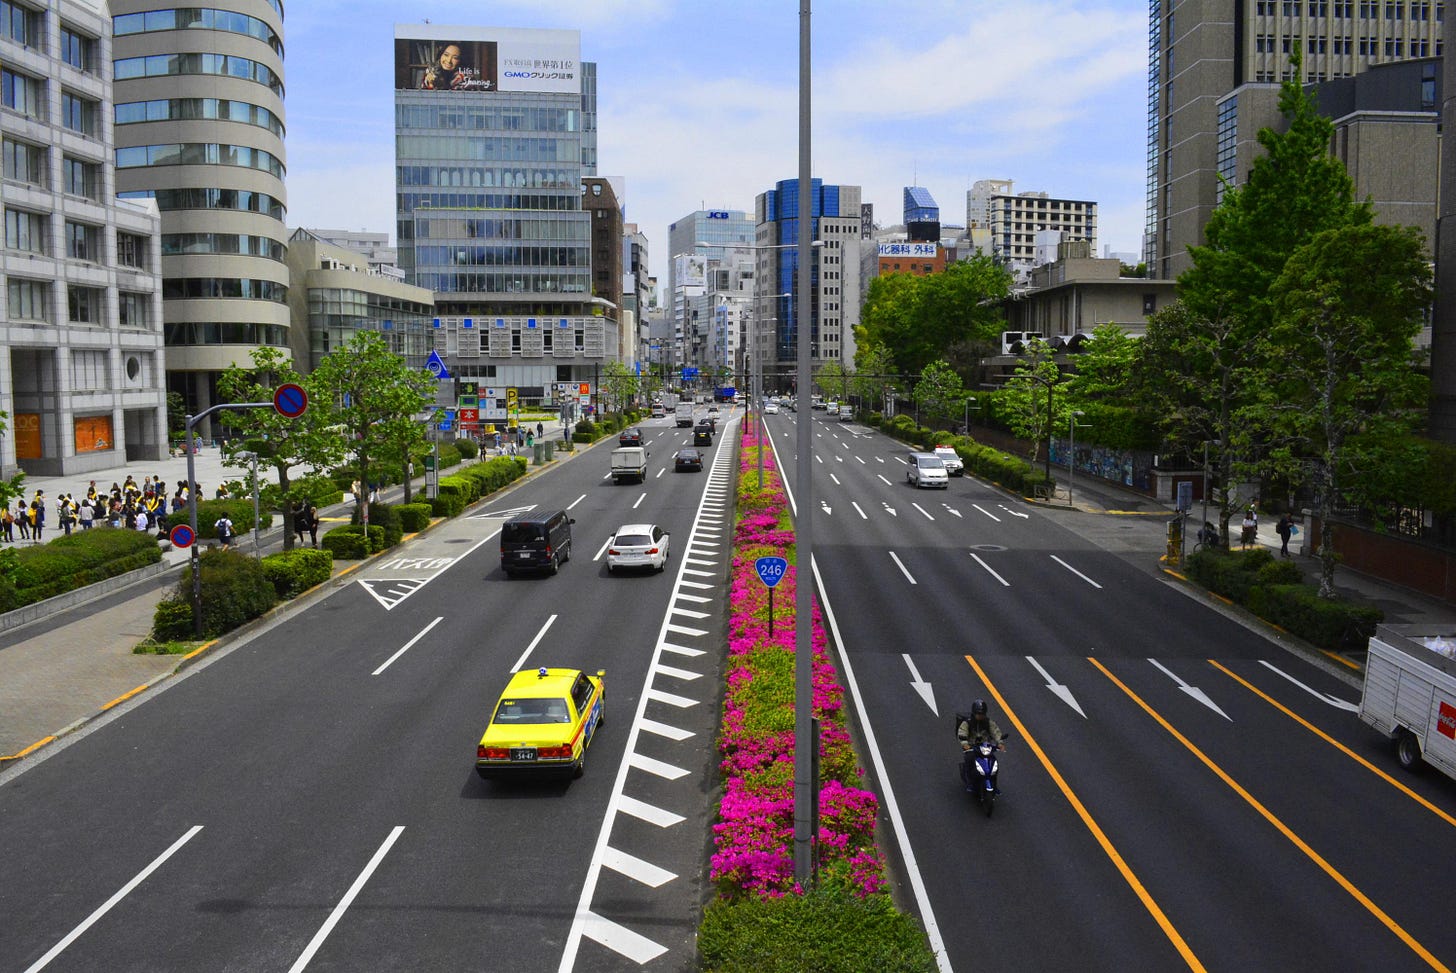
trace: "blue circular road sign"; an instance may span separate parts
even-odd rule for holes
[[[195,536],[191,527],[186,524],[179,524],[171,529],[168,536],[172,544],[179,549],[186,549],[194,543]]]
[[[275,391],[273,402],[276,411],[282,416],[292,419],[300,416],[307,410],[308,398],[307,392],[299,385],[292,383],[286,383],[279,386]]]

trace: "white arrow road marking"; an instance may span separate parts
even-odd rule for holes
[[[1101,589],[1102,586],[1071,566],[1057,555],[1051,555],[1052,559],[1056,561],[1068,570],[1096,588]]]
[[[887,503],[882,501],[882,504],[885,510],[892,516],[898,516],[896,510]]]
[[[878,478],[882,480],[886,486],[892,486],[891,482],[882,475],[880,474],[876,474]]]
[[[1001,522],[999,517],[998,517],[986,510],[978,504],[973,504],[974,509],[980,512],[994,521]]]
[[[1182,691],[1197,701],[1211,709],[1227,720],[1232,721],[1202,690],[1192,686],[1154,659],[1149,658],[1147,661],[1170,677]]]
[[[1011,509],[1002,504],[999,507],[1009,514],[1024,519],[1029,519],[1029,514]]]
[[[821,500],[821,508],[826,515],[831,515],[831,509],[828,504]]]
[[[963,515],[957,510],[951,507],[947,504],[942,503],[942,506],[950,513],[958,518],[962,518],[963,520]]]
[[[532,504],[500,510],[484,511],[471,515],[470,519],[508,518],[517,514],[529,512],[535,509],[536,505]]]
[[[837,462],[843,463],[845,459],[841,456],[836,456],[835,458]]]
[[[1057,683],[1049,673],[1031,656],[1026,656],[1027,660],[1040,674],[1043,678],[1047,680],[1046,687],[1055,694],[1085,719],[1086,715],[1073,696],[1070,690],[1066,685]]]
[[[912,676],[911,686],[919,693],[921,697],[931,709],[934,715],[938,716],[938,709],[935,702],[932,688],[930,683],[923,680],[915,666],[909,654],[903,654],[902,656]]]
[[[918,504],[918,502],[912,502],[912,506],[920,512],[930,520],[934,521],[935,518],[927,511]]]
[[[1352,712],[1359,712],[1359,704],[1349,702],[1319,691],[1303,683],[1264,660],[1260,660],[1261,664],[1311,695],[1336,708]]]
[[[878,456],[877,456],[873,458],[875,458],[877,462],[882,463],[882,465],[885,461],[882,457]]]
[[[842,485],[838,479],[836,475],[831,472],[830,475],[832,481],[837,485]]]
[[[868,520],[867,516],[857,503],[858,502],[851,501],[851,505],[862,518],[863,519]]]
[[[894,552],[890,550],[889,555],[899,568],[912,586],[918,584]]]
[[[983,561],[977,553],[971,552],[970,556],[985,570],[993,577],[1005,587],[1009,587],[1009,583]]]

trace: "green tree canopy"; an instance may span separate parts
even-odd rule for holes
[[[931,424],[939,426],[947,425],[952,417],[961,418],[967,399],[967,394],[960,377],[945,360],[937,360],[926,366],[914,388],[915,400]]]
[[[891,350],[899,374],[917,375],[936,358],[950,361],[976,359],[996,341],[1005,319],[999,303],[1009,292],[1010,275],[987,256],[978,256],[970,260],[949,265],[944,272],[922,276],[900,273],[875,278],[870,284],[860,318],[868,344]]]

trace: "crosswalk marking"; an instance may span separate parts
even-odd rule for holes
[[[607,867],[652,888],[657,888],[677,877],[674,873],[615,848],[608,846],[603,853],[602,864]]]
[[[593,913],[589,912],[582,916],[582,935],[641,965],[649,962],[666,952],[667,948],[618,924]]]

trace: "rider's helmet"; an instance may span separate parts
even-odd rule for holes
[[[978,721],[983,720],[987,717],[988,709],[986,702],[982,699],[977,699],[973,701],[971,710],[973,718]]]

